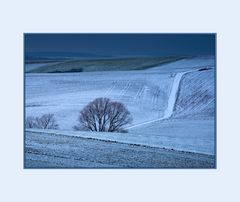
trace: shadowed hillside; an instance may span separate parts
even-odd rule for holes
[[[170,63],[184,58],[182,57],[145,57],[141,58],[117,58],[105,59],[83,60],[73,60],[55,64],[51,64],[45,65],[35,69],[28,71],[30,73],[57,73],[76,72],[80,72],[103,71],[110,71],[133,70],[139,70],[148,68],[163,64]]]

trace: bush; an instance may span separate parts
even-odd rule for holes
[[[80,113],[78,119],[79,124],[77,126],[73,126],[75,130],[80,130],[110,132],[127,132],[127,130],[123,128],[125,127],[124,126],[132,122],[132,117],[130,116],[130,112],[127,110],[123,104],[119,102],[113,101],[107,98],[98,98],[86,105]]]
[[[25,123],[25,128],[35,128],[36,123],[35,122],[35,117],[30,116],[26,118]]]
[[[58,124],[56,122],[56,118],[55,120],[54,114],[45,114],[40,117],[34,117],[30,116],[26,118],[25,122],[25,126],[26,128],[30,128],[47,129],[58,129]]]
[[[83,72],[83,69],[81,68],[71,68],[73,69],[65,70],[61,70],[63,71],[58,70],[50,71],[50,73],[70,73]]]

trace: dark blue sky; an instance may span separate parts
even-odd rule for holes
[[[135,56],[139,55],[154,56],[179,55],[215,55],[215,34],[25,34],[25,49],[27,53],[32,52],[71,52],[76,53],[78,52],[99,54],[117,56]]]

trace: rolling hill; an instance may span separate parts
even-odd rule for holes
[[[74,60],[66,61],[55,64],[48,64],[35,69],[29,70],[28,73],[58,73],[77,72],[81,72],[104,71],[113,71],[136,70],[140,70],[172,62],[182,59],[184,58],[182,57],[146,57],[138,58],[140,57],[136,58],[116,58],[100,59]]]

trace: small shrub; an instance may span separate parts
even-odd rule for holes
[[[56,122],[56,118],[55,120],[54,114],[45,114],[40,117],[33,117],[31,116],[26,118],[25,123],[25,127],[28,128],[47,129],[57,129],[59,128],[57,123]]]
[[[26,118],[25,123],[25,128],[35,128],[36,126],[35,117],[31,116],[30,116]]]

